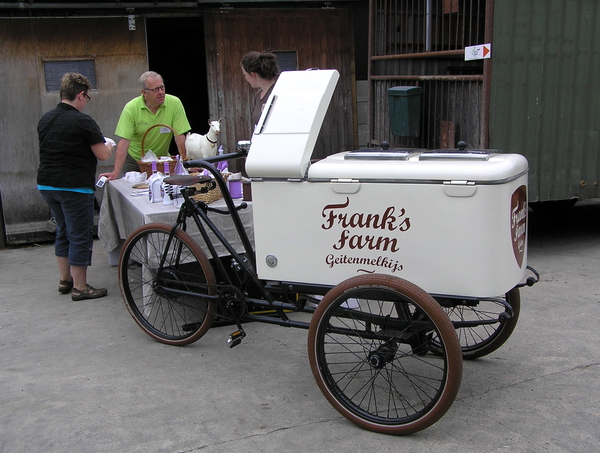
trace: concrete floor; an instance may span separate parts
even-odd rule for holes
[[[51,244],[0,250],[0,453],[68,452],[318,452],[331,451],[360,452],[587,452],[597,451],[600,440],[600,345],[598,329],[600,318],[600,201],[580,202],[569,215],[545,215],[530,213],[529,263],[541,273],[541,281],[533,287],[521,289],[522,313],[515,332],[503,347],[482,359],[464,362],[462,387],[452,407],[438,423],[419,433],[399,438],[363,431],[339,415],[322,396],[312,376],[306,353],[307,331],[260,324],[247,324],[247,337],[239,347],[228,349],[225,343],[232,327],[213,328],[198,342],[183,348],[166,346],[152,340],[137,327],[124,306],[118,288],[117,269],[110,266],[100,243],[96,242],[89,283],[109,288],[109,297],[93,301],[74,302],[56,291],[58,278]]]

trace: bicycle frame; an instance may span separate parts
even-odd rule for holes
[[[292,320],[286,315],[286,311],[314,313],[314,308],[303,307],[298,304],[276,300],[272,293],[281,294],[303,292],[317,293],[326,292],[330,287],[294,284],[290,283],[277,286],[267,285],[257,277],[255,269],[255,258],[251,243],[238,213],[238,209],[245,209],[247,204],[243,203],[236,207],[228,191],[224,180],[217,169],[207,161],[194,161],[193,165],[207,170],[212,173],[216,182],[223,194],[228,210],[213,209],[205,203],[194,201],[191,197],[195,189],[184,188],[180,190],[184,200],[176,221],[173,225],[165,249],[169,249],[175,230],[179,228],[185,231],[187,227],[187,218],[192,218],[206,244],[215,265],[225,281],[222,285],[245,289],[252,283],[264,298],[245,297],[245,301],[253,305],[277,311],[278,318],[258,314],[244,313],[236,321],[241,330],[240,321],[255,321],[274,324],[282,326],[308,329],[311,323]],[[343,332],[348,335],[371,339],[379,338],[380,333],[376,331],[370,332],[367,326],[378,326],[383,330],[396,332],[396,340],[405,340],[413,335],[431,330],[433,326],[427,322],[409,318],[402,320],[386,320],[382,325],[380,316],[363,313],[358,313],[340,307],[338,315],[364,323],[366,329],[360,332],[347,329],[332,329],[333,334]],[[231,215],[248,258],[239,254],[208,216],[208,211],[224,215]],[[227,272],[208,234],[209,229],[231,255],[231,259],[238,265],[243,278],[234,283],[231,273]],[[206,301],[221,302],[221,295],[198,294],[173,288],[161,287],[160,291],[165,294],[193,296]],[[165,256],[162,256],[153,286],[159,286],[160,277],[165,261]]]
[[[180,192],[184,199],[176,221],[173,225],[166,249],[169,247],[176,229],[187,230],[187,218],[192,218],[207,248],[214,267],[218,272],[221,280],[220,286],[228,286],[237,288],[245,293],[245,303],[276,312],[277,317],[244,312],[237,321],[257,321],[289,327],[308,329],[310,323],[290,320],[285,311],[296,311],[314,312],[313,308],[289,301],[291,295],[295,297],[298,292],[308,292],[312,294],[325,294],[331,287],[306,285],[296,285],[276,286],[268,285],[257,277],[254,249],[237,211],[248,207],[245,202],[236,207],[225,182],[219,171],[211,163],[245,156],[245,152],[241,152],[186,162],[186,167],[197,167],[208,171],[213,177],[212,181],[218,186],[223,195],[227,210],[212,208],[205,203],[191,198],[195,189],[182,188]],[[238,252],[221,232],[208,215],[209,212],[225,215],[230,215],[237,233],[243,245],[243,253]],[[209,235],[209,231],[216,237],[218,241],[228,251],[235,272],[228,272],[223,263]],[[160,290],[166,294],[195,296],[205,300],[221,301],[221,295],[194,294],[180,289],[164,287]],[[165,262],[165,255],[160,260],[158,272],[153,282],[154,287],[159,285],[160,275]],[[248,294],[251,289],[258,291],[260,297],[250,297]],[[278,301],[274,294],[284,295],[288,301]]]

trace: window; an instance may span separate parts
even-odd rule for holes
[[[294,71],[298,69],[297,58],[297,51],[273,51],[272,53],[276,56],[278,65],[281,71]]]
[[[64,74],[70,72],[76,72],[85,76],[91,83],[92,89],[97,89],[96,73],[94,60],[66,60],[64,61],[44,61],[44,70],[46,91],[49,92],[60,91],[61,84],[61,80]]]

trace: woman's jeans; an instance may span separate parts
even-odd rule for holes
[[[56,221],[55,256],[60,257],[68,257],[69,265],[80,267],[87,267],[91,265],[93,241],[94,213],[94,202],[95,194],[91,194],[67,191],[53,190],[40,190],[43,199],[47,202]]]

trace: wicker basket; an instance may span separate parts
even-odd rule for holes
[[[146,151],[144,146],[146,137],[149,131],[157,127],[165,127],[171,130],[175,139],[176,133],[173,128],[165,124],[156,124],[147,129],[142,138],[141,147],[141,153],[142,157],[144,156]],[[152,162],[147,162],[137,161],[138,165],[141,173],[145,172],[149,178],[152,173]],[[176,140],[177,147],[182,160],[187,160],[185,150]],[[169,170],[171,174],[174,174],[176,163],[177,163],[175,159],[169,162]],[[157,170],[162,172],[163,168],[160,168],[161,163],[160,160],[157,164]]]
[[[174,176],[175,168],[177,162],[173,160],[174,161],[157,161],[157,171],[162,172],[164,171],[164,162],[169,162],[169,173]],[[148,179],[152,174],[152,165],[151,167],[152,162],[144,162],[138,161],[138,165],[141,173],[146,173]]]
[[[201,201],[207,204],[209,204],[222,198],[223,194],[220,189],[218,185],[213,189],[205,193],[200,193],[199,190],[207,186],[204,184],[195,184],[190,187],[195,187],[198,192],[190,197],[197,201]],[[223,178],[226,182],[229,176],[229,173],[222,173]]]
[[[222,198],[223,194],[218,186],[213,189],[205,193],[197,193],[191,196],[191,198],[197,201],[201,201],[207,204],[209,204]],[[205,186],[201,184],[198,184],[191,187],[196,187],[197,190]]]

